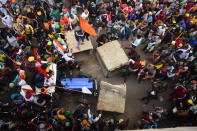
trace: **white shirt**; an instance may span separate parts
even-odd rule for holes
[[[73,14],[73,18],[69,18],[70,23],[75,25],[75,23],[76,25],[79,20],[77,16]]]
[[[3,24],[8,26],[10,28],[14,27],[13,26],[13,18],[9,15],[7,15],[2,18],[2,22]]]
[[[61,57],[65,59],[65,61],[68,61],[73,60],[75,59],[71,56],[69,56],[69,53],[66,53]]]
[[[186,52],[188,51],[184,49],[180,49],[177,51],[181,51],[183,52],[179,55],[180,59],[187,59],[189,55],[190,54]]]
[[[88,109],[88,116],[90,123],[94,122],[95,123],[101,118],[101,114],[100,114],[95,118],[94,119],[91,113],[90,114],[90,109]]]
[[[0,3],[5,4],[7,3],[7,0],[0,0]]]
[[[19,47],[19,43],[18,45],[17,41],[16,37],[12,36],[12,37],[7,36],[8,43],[13,47]]]
[[[71,14],[73,14],[77,15],[77,12],[76,8],[71,8]]]
[[[136,37],[136,39],[133,44],[133,45],[137,47],[137,46],[141,44],[142,38],[138,39]]]
[[[165,32],[166,28],[165,30],[165,26],[163,29],[161,25],[160,27],[159,25],[157,35],[161,35],[164,36]]]
[[[82,14],[82,18],[86,20],[87,21],[88,21],[89,13],[90,12],[87,13],[83,12]]]

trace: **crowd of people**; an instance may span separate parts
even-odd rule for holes
[[[167,90],[174,90],[169,101],[172,103],[172,108],[167,111],[161,107],[155,106],[153,111],[147,112],[143,112],[143,117],[137,122],[133,128],[140,129],[147,129],[159,127],[158,122],[171,115],[178,118],[185,118],[189,124],[179,126],[195,126],[197,117],[197,89],[196,85],[197,67],[197,27],[197,2],[194,0],[117,0],[110,1],[96,0],[77,0],[73,2],[70,10],[68,10],[62,0],[0,0],[0,17],[3,25],[0,29],[0,94],[7,94],[12,91],[10,103],[4,102],[0,102],[0,129],[5,130],[38,130],[42,131],[51,130],[102,130],[126,129],[128,121],[123,119],[109,118],[104,118],[101,110],[97,115],[93,115],[90,110],[90,105],[85,103],[79,104],[76,109],[71,111],[67,109],[58,107],[56,105],[55,89],[48,90],[50,87],[61,86],[60,78],[67,77],[72,79],[73,70],[80,70],[80,63],[76,61],[72,53],[68,48],[65,36],[68,31],[73,30],[77,42],[75,47],[79,50],[84,43],[84,39],[90,40],[89,34],[83,31],[79,24],[80,16],[85,20],[96,30],[98,37],[96,41],[98,46],[101,46],[108,41],[119,40],[121,41],[133,39],[129,47],[121,47],[128,50],[128,55],[129,59],[128,64],[122,67],[122,75],[125,83],[128,79],[130,75],[136,75],[136,79],[140,82],[148,79],[152,84],[151,89],[145,97],[141,98],[145,106],[153,99],[158,99],[158,94]],[[151,60],[142,60],[137,50],[139,46],[143,46],[143,52],[151,56]],[[47,82],[57,74],[57,83],[53,83]],[[52,63],[57,63],[57,73],[51,67]]]

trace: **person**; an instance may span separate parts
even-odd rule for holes
[[[137,35],[137,37],[135,41],[133,42],[131,46],[134,48],[135,48],[140,45],[142,41],[142,37],[139,35]]]
[[[5,15],[5,16],[0,19],[2,19],[2,23],[8,26],[9,29],[10,27],[10,30],[13,26],[13,18],[9,15]]]
[[[81,17],[87,21],[89,21],[89,11],[86,9],[85,9],[81,16]]]
[[[50,73],[50,75],[48,75],[48,73],[50,70],[47,64],[43,64],[38,66],[37,65],[36,69],[40,75],[44,75],[47,79],[51,78],[51,76],[55,73]]]
[[[84,42],[83,44],[84,38],[84,34],[80,27],[78,26],[75,27],[75,33],[74,31],[75,38],[77,41],[77,49],[80,50],[80,47],[78,47],[82,44],[83,46]]]
[[[107,38],[106,34],[103,34],[99,36],[96,41],[98,45],[97,46],[99,47],[105,44],[107,40]]]
[[[148,95],[140,99],[143,101],[145,101],[145,104],[142,106],[146,106],[150,101],[150,100],[155,99],[157,99],[157,91],[153,88],[152,90],[148,92]]]
[[[93,116],[90,110],[90,105],[88,105],[88,121],[93,124],[94,123],[98,122],[102,115],[101,114],[100,112],[99,115],[96,117],[94,114]]]
[[[77,16],[73,14],[70,14],[69,20],[71,24],[72,29],[74,29],[79,22],[79,20]]]

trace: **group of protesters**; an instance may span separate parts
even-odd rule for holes
[[[100,47],[108,41],[119,40],[122,42],[127,39],[132,41],[129,47],[122,47],[128,50],[129,64],[122,67],[122,74],[125,83],[128,79],[129,74],[136,75],[136,79],[140,81],[149,80],[153,84],[146,97],[140,99],[145,102],[144,107],[153,99],[158,99],[158,94],[167,90],[173,90],[172,96],[169,101],[173,103],[171,110],[165,111],[162,107],[154,106],[154,111],[147,112],[143,112],[143,117],[135,124],[134,128],[147,129],[159,127],[158,121],[163,119],[163,115],[167,117],[166,112],[178,118],[185,118],[190,122],[190,126],[195,125],[194,121],[197,117],[197,89],[196,85],[197,65],[196,61],[197,55],[197,33],[196,29],[197,21],[197,8],[195,0],[183,0],[179,1],[173,0],[116,0],[105,2],[101,0],[75,0],[69,11],[62,0],[0,0],[0,17],[4,26],[0,28],[0,94],[6,94],[11,91],[11,103],[0,101],[0,129],[7,130],[38,130],[42,131],[51,130],[102,130],[106,130],[125,129],[129,122],[123,119],[109,118],[104,119],[101,110],[97,115],[93,115],[90,110],[90,105],[85,103],[79,104],[74,111],[64,108],[57,108],[55,96],[50,93],[49,87],[61,86],[60,78],[65,77],[72,78],[73,70],[80,70],[80,63],[76,60],[72,54],[72,50],[68,49],[65,33],[74,29],[74,35],[77,41],[76,46],[78,50],[85,44],[84,39],[90,40],[89,35],[81,29],[79,22],[80,16],[92,26],[96,31],[98,35],[96,42]],[[57,82],[46,85],[46,81],[53,78],[56,73],[51,67],[51,63],[57,63]],[[151,60],[141,60],[138,51],[139,46],[143,46],[143,51],[151,56]]]

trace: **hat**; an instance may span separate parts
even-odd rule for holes
[[[146,64],[146,62],[144,61],[140,61],[140,64],[143,66],[147,65]]]
[[[67,8],[63,8],[62,11],[64,13],[65,13],[69,10]]]
[[[60,41],[61,43],[62,39],[60,37],[57,39],[59,43]]]
[[[185,17],[189,17],[190,15],[191,14],[187,13],[186,12]]]
[[[42,14],[41,10],[40,12],[39,10],[37,13],[38,16],[41,16]]]
[[[68,117],[70,116],[70,113],[67,109],[64,113],[65,116]]]
[[[86,9],[83,11],[86,13],[90,12]]]
[[[15,84],[11,82],[10,84],[9,82],[9,87],[12,88],[14,88]]]
[[[177,45],[180,47],[183,47],[183,44],[181,43]]]
[[[52,45],[52,41],[48,41],[47,44],[47,45],[51,46],[49,45]]]
[[[192,84],[196,84],[196,81],[194,80],[191,81]]]
[[[59,24],[56,24],[55,28],[58,29],[60,28]]]
[[[30,7],[29,9],[28,7],[27,12],[30,13],[31,11]]]
[[[65,122],[65,126],[68,127],[70,126],[70,122]]]
[[[188,105],[189,104],[193,105],[193,103],[192,99],[188,99],[187,103],[188,101]]]
[[[17,0],[12,0],[12,4],[13,2],[15,5],[16,1]]]
[[[26,100],[27,99],[31,99],[29,98],[33,95],[28,93],[25,95]]]
[[[22,15],[19,15],[18,18],[22,18]]]
[[[32,56],[31,55],[28,59],[29,63],[30,62],[34,61],[34,57]]]
[[[164,68],[163,68],[160,70],[164,73],[166,73],[168,71]]]
[[[83,120],[82,123],[82,125],[86,126],[90,125],[89,124],[87,120]]]
[[[26,77],[26,75],[24,74],[20,74],[19,77],[21,79],[25,79]]]
[[[71,19],[73,16],[73,14],[70,14]]]

